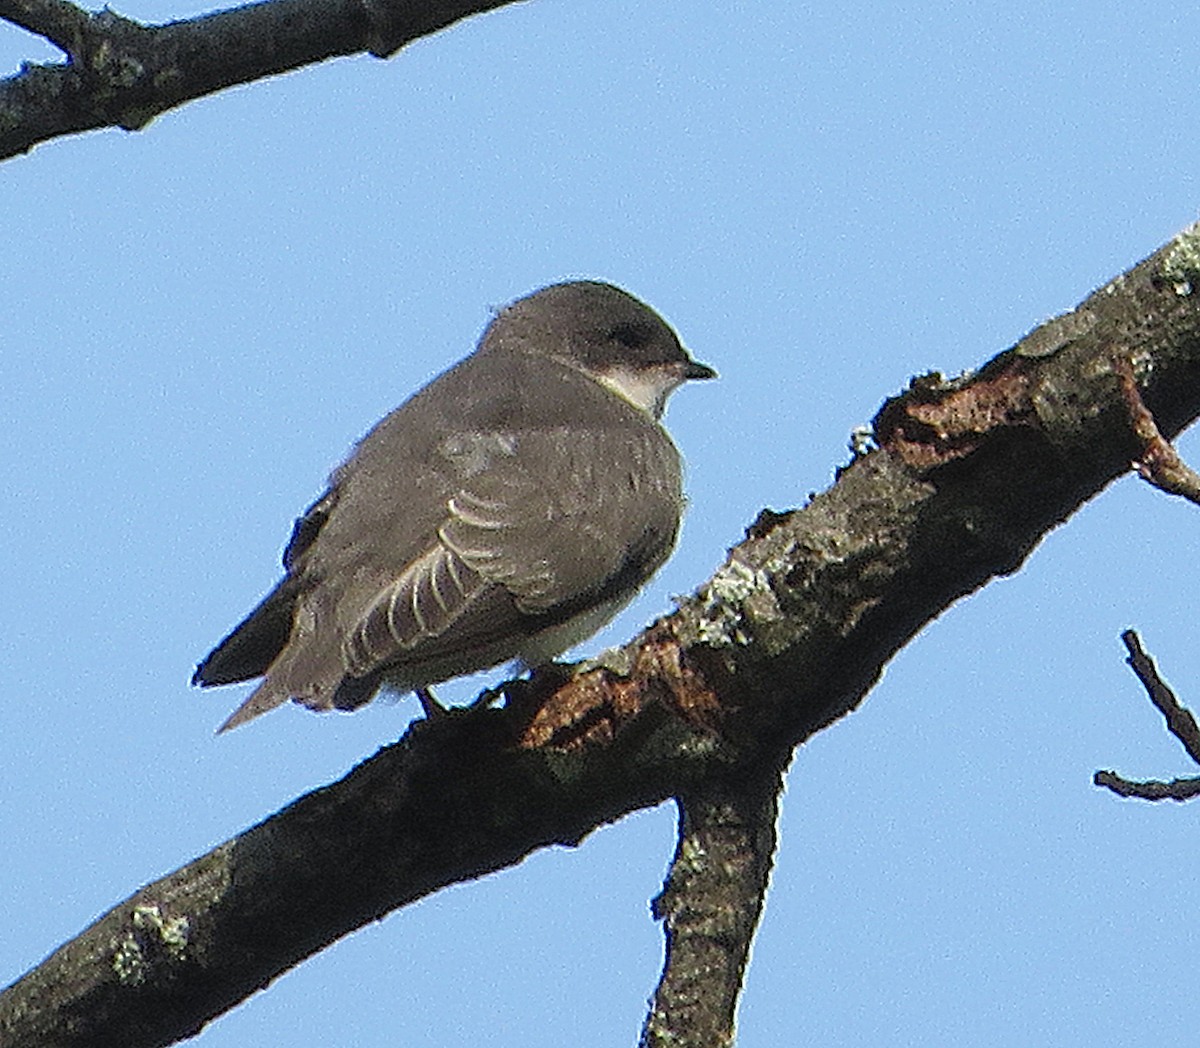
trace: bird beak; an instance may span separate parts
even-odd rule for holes
[[[704,364],[689,360],[684,366],[682,375],[685,380],[704,380],[717,378],[718,374],[714,369]]]

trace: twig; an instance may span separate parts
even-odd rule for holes
[[[1127,662],[1138,677],[1152,702],[1165,718],[1168,729],[1179,741],[1195,763],[1200,764],[1200,728],[1190,711],[1183,707],[1172,690],[1160,676],[1152,659],[1143,649],[1138,635],[1133,629],[1122,632],[1121,638],[1129,653]],[[1200,794],[1200,778],[1176,779],[1169,783],[1155,780],[1137,782],[1126,779],[1112,771],[1097,771],[1093,779],[1094,784],[1108,788],[1119,795],[1152,800],[1170,799],[1181,801]]]
[[[1151,800],[1161,800],[1168,799],[1182,802],[1200,794],[1200,778],[1175,779],[1168,783],[1154,780],[1139,782],[1128,780],[1111,771],[1097,771],[1093,780],[1095,785],[1107,787],[1120,796]]]
[[[1200,765],[1200,728],[1192,714],[1180,704],[1172,689],[1162,680],[1152,659],[1143,649],[1138,634],[1133,630],[1127,630],[1120,636],[1130,654],[1127,661],[1145,688],[1150,699],[1163,715],[1171,732],[1181,743],[1194,762]]]
[[[1115,359],[1115,367],[1129,412],[1134,433],[1143,446],[1142,457],[1133,463],[1133,467],[1142,478],[1165,492],[1183,497],[1200,506],[1200,475],[1189,467],[1160,432],[1152,414],[1145,406],[1135,380],[1130,362],[1124,355],[1118,354]]]

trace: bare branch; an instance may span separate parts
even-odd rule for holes
[[[1200,475],[1187,466],[1175,449],[1160,433],[1152,415],[1142,401],[1130,363],[1124,356],[1118,355],[1115,362],[1135,433],[1144,447],[1134,467],[1141,477],[1167,493],[1181,496],[1200,506]]]
[[[1143,649],[1139,635],[1133,630],[1126,630],[1120,636],[1129,653],[1127,661],[1138,677],[1152,702],[1165,718],[1168,729],[1179,741],[1195,763],[1200,764],[1200,728],[1190,711],[1181,705],[1173,691],[1160,676],[1152,658]],[[1126,779],[1112,771],[1097,771],[1093,779],[1094,784],[1106,787],[1120,795],[1152,800],[1172,799],[1182,802],[1200,793],[1200,778],[1176,779],[1169,783],[1155,780],[1139,782]]]
[[[425,0],[419,4],[397,0],[270,0],[162,25],[145,25],[106,10],[92,14],[64,0],[0,0],[0,17],[51,40],[69,55],[66,64],[25,64],[18,73],[0,82],[0,160],[24,153],[38,143],[62,135],[109,126],[139,131],[159,114],[207,94],[334,57],[366,51],[384,58],[411,42],[469,16],[505,5],[515,0]]]
[[[81,42],[90,18],[89,13],[67,0],[0,0],[0,17],[35,34],[42,36],[59,47],[69,56],[74,57],[79,54]]]
[[[636,732],[617,745],[551,756],[522,749],[517,740],[523,719],[514,709],[450,711],[432,721],[418,721],[400,742],[383,750],[337,784],[304,796],[284,810],[124,901],[0,996],[0,1044],[7,1048],[150,1048],[185,1038],[295,964],[355,928],[442,887],[516,863],[533,849],[550,844],[576,844],[593,829],[632,809],[657,803],[686,786],[688,758],[677,766],[683,777],[646,775],[637,784],[628,778]]]
[[[1152,659],[1143,649],[1138,634],[1132,629],[1122,633],[1121,638],[1129,653],[1127,661],[1144,686],[1150,699],[1165,718],[1169,731],[1178,739],[1194,762],[1200,765],[1200,730],[1192,713],[1181,705],[1173,691],[1160,676]]]
[[[1077,311],[1086,322],[1056,321],[1054,338],[1031,336],[961,380],[925,377],[885,404],[875,420],[876,449],[853,459],[831,488],[799,510],[762,515],[711,581],[603,666],[586,668],[568,679],[550,672],[509,687],[504,709],[479,708],[426,721],[333,787],[316,792],[119,905],[0,996],[0,1042],[7,1048],[159,1045],[188,1034],[329,942],[403,904],[452,883],[508,866],[547,842],[575,843],[600,824],[670,796],[681,797],[698,833],[717,832],[719,810],[704,799],[784,765],[797,744],[859,705],[894,653],[948,606],[993,578],[1016,570],[1045,534],[1124,471],[1136,450],[1112,356],[1118,345],[1136,362],[1143,399],[1168,437],[1200,415],[1200,267],[1199,225],[1094,295]],[[745,807],[734,825],[762,825]]]
[[[1093,777],[1094,785],[1106,787],[1121,796],[1150,800],[1161,800],[1168,799],[1182,802],[1200,794],[1200,778],[1177,779],[1167,782],[1153,780],[1140,782],[1126,779],[1111,771],[1097,771]]]
[[[776,840],[776,824],[782,780],[777,768],[741,783],[715,782],[679,799],[680,827],[677,848],[667,883],[654,905],[654,915],[665,922],[666,948],[664,970],[642,1035],[641,1048],[710,1048],[733,1043],[735,1009],[749,956],[751,942],[762,911]]]

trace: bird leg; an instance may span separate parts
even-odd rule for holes
[[[415,694],[422,707],[425,718],[431,720],[445,716],[448,711],[436,698],[430,688],[423,687],[414,689]]]

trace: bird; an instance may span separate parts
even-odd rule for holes
[[[673,552],[685,504],[680,453],[660,422],[669,393],[687,381],[716,378],[716,370],[693,359],[667,322],[642,300],[610,283],[580,280],[549,285],[496,311],[472,353],[434,379],[371,429],[330,477],[327,490],[296,521],[282,557],[285,576],[197,666],[191,683],[205,688],[263,678],[217,731],[232,729],[290,700],[316,711],[358,709],[382,690],[417,693],[428,716],[437,707],[429,690],[436,683],[510,662],[535,669],[595,633],[627,604]]]

